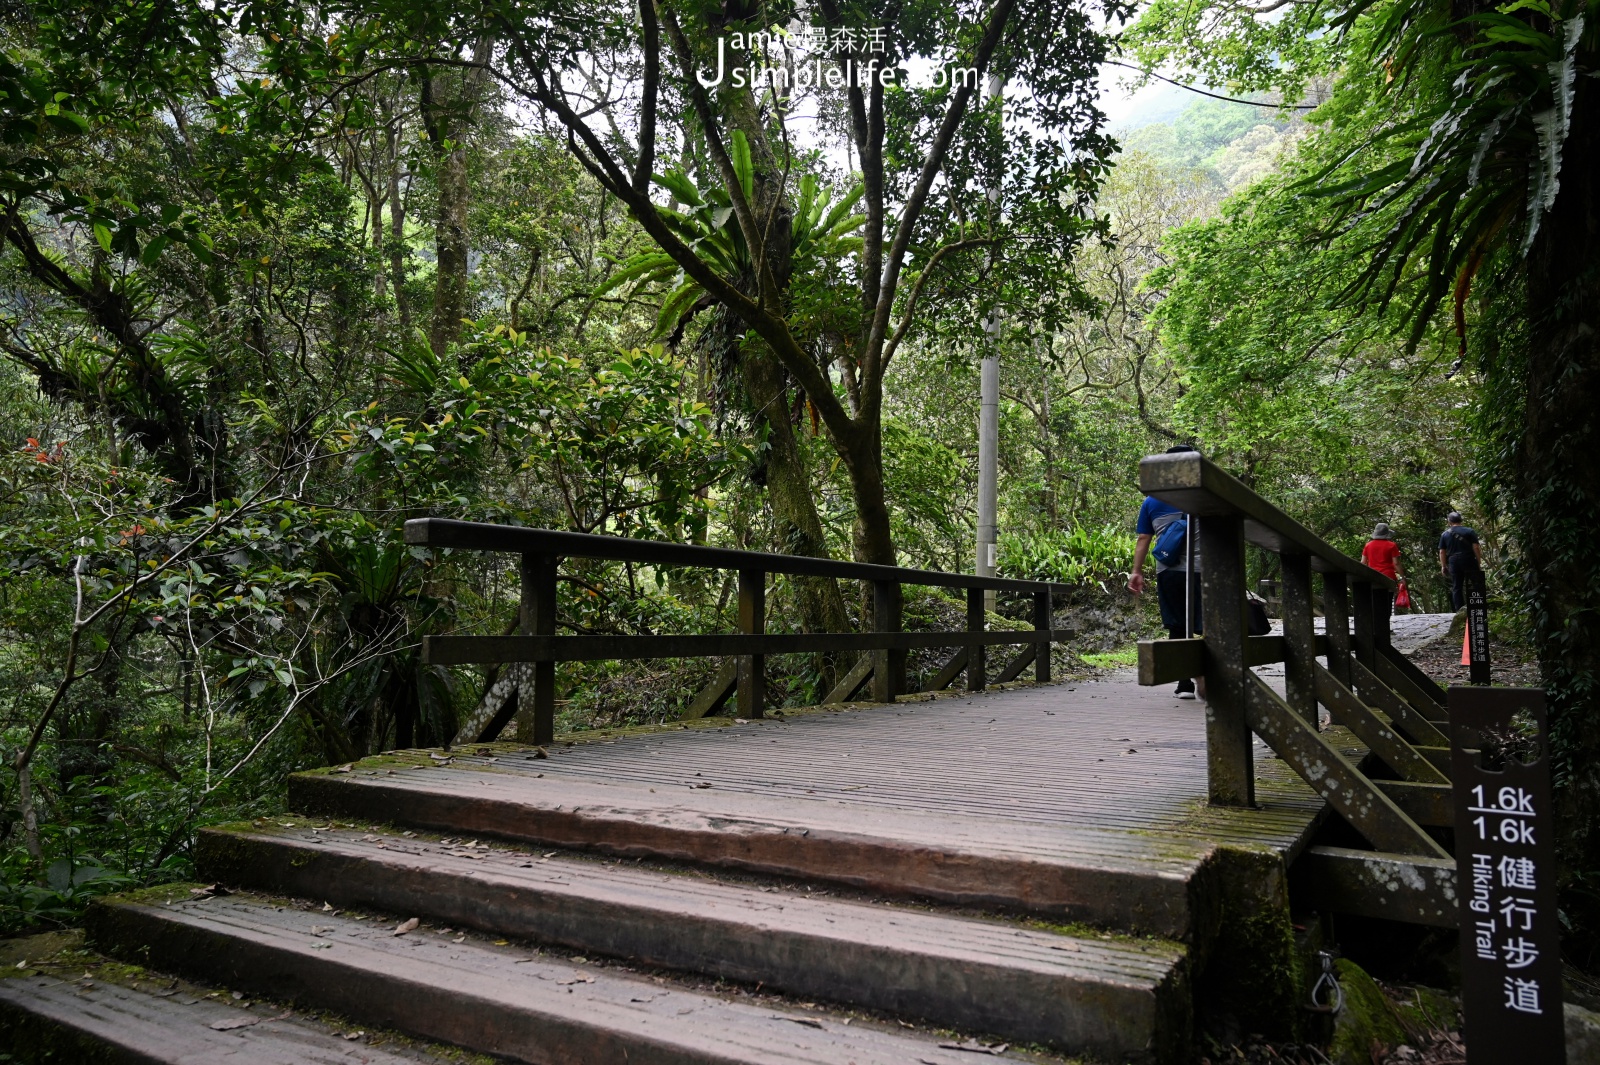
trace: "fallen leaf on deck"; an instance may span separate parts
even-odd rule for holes
[[[824,1030],[824,1026],[819,1022],[815,1020],[807,1018],[784,1017],[779,1019],[786,1020],[791,1022],[820,1030]]]
[[[414,917],[399,924],[392,934],[395,936],[402,936],[414,930],[419,926],[420,922],[419,918]]]
[[[939,1044],[940,1048],[993,1055],[1002,1055],[1008,1048],[1009,1044],[985,1045],[972,1040],[961,1043],[943,1042]]]
[[[230,1018],[212,1022],[209,1026],[212,1030],[227,1031],[250,1026],[260,1023],[263,1018],[244,1016],[236,1018]]]

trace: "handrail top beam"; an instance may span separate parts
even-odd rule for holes
[[[973,588],[1030,593],[1068,591],[1067,586],[1053,583],[950,573],[800,556],[495,524],[444,518],[409,519],[404,526],[405,543],[431,547],[586,558],[654,565],[685,566],[730,570],[751,570],[809,576],[896,582],[903,584],[957,588]]]
[[[1325,573],[1342,573],[1356,580],[1393,589],[1395,581],[1342,553],[1198,452],[1179,452],[1146,456],[1139,464],[1140,491],[1195,516],[1237,516],[1243,518],[1244,537],[1248,543],[1276,553],[1309,555],[1313,569]]]

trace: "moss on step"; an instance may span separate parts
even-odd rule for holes
[[[1407,1041],[1407,1033],[1397,1011],[1376,981],[1357,965],[1347,959],[1337,959],[1333,966],[1344,996],[1344,1007],[1334,1018],[1334,1031],[1327,1055],[1335,1065],[1369,1065],[1375,1058],[1373,1051],[1375,1043],[1391,1049]]]
[[[1289,908],[1286,868],[1282,856],[1273,849],[1226,846],[1217,849],[1203,872],[1198,909],[1206,912],[1215,931],[1204,944],[1197,944],[1196,1003],[1202,1026],[1216,1028],[1234,1027],[1278,1039],[1296,1039],[1302,1025],[1297,1003],[1303,968],[1297,949]]]

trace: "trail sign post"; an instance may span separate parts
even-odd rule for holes
[[[1563,1065],[1565,1055],[1550,775],[1544,693],[1538,689],[1455,686],[1448,693],[1457,851],[1463,1008],[1468,1065]]]
[[[1469,662],[1469,681],[1475,685],[1487,685],[1491,683],[1491,670],[1486,592],[1481,572],[1476,578],[1467,582],[1466,605],[1466,624],[1468,636]]]

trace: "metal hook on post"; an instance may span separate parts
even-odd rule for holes
[[[1309,1012],[1324,1014],[1337,1014],[1342,1010],[1344,1003],[1344,994],[1335,974],[1333,966],[1334,955],[1328,951],[1318,951],[1316,955],[1321,965],[1321,973],[1311,992],[1309,1005],[1303,1007]],[[1326,995],[1326,1002],[1322,1001]]]

